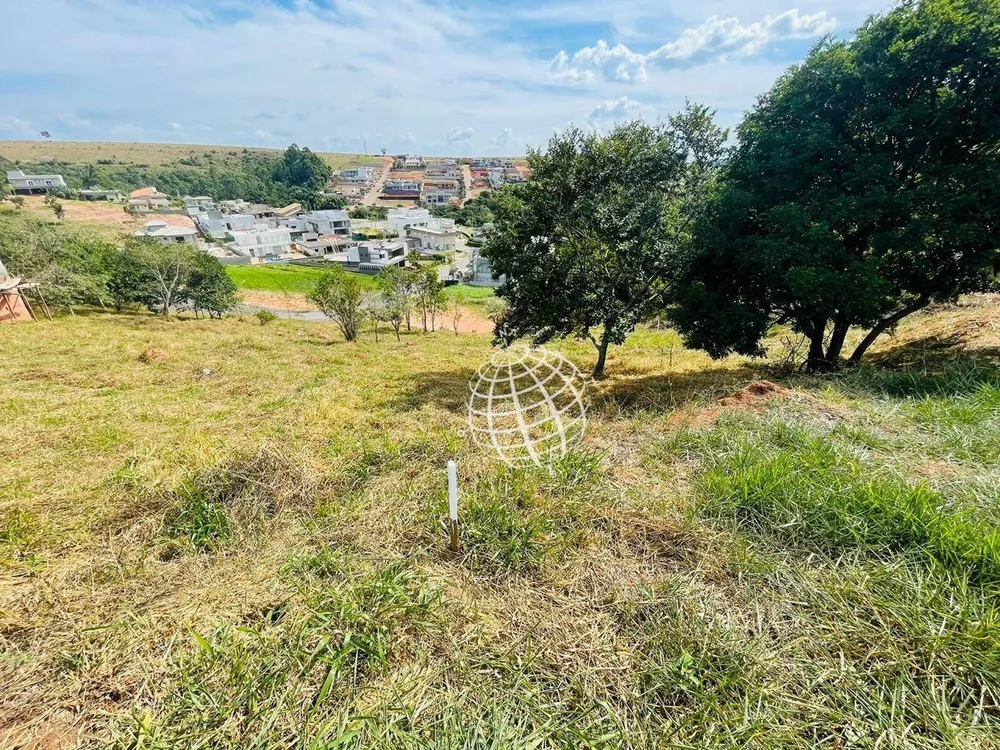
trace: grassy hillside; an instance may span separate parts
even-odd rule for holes
[[[206,321],[101,315],[1,327],[0,396],[5,438],[0,447],[0,747],[243,748],[776,747],[997,747],[1000,734],[1000,299],[993,296],[916,316],[881,346],[869,368],[826,377],[799,376],[735,358],[718,363],[680,347],[673,332],[642,330],[611,357],[608,379],[592,386],[587,439],[553,473],[508,469],[468,441],[463,410],[469,378],[490,353],[488,335],[414,334],[395,342],[346,344],[331,325],[299,322]],[[447,552],[445,462],[454,456],[460,467],[463,551]],[[584,367],[594,360],[590,346],[570,341],[559,347]],[[780,337],[771,342],[776,361],[784,350]]]
[[[118,165],[140,164],[156,167],[172,165],[184,159],[195,157],[206,161],[211,158],[220,159],[241,153],[245,150],[257,153],[278,154],[282,150],[225,146],[114,142],[13,141],[0,141],[0,156],[10,161],[35,163],[47,161],[53,161],[79,164],[96,163],[100,160],[111,160]],[[341,169],[357,165],[372,165],[381,163],[380,157],[351,154],[316,152],[332,169]]]

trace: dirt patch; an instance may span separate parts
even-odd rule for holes
[[[276,310],[289,310],[293,312],[310,312],[319,309],[309,301],[305,294],[290,292],[254,291],[243,291],[242,295],[245,302],[250,305]]]
[[[729,396],[721,398],[716,402],[721,406],[752,408],[771,398],[786,398],[791,394],[788,389],[766,380],[761,380],[751,384]]]
[[[669,420],[672,425],[699,428],[713,426],[725,409],[732,409],[752,411],[761,411],[769,401],[776,398],[784,400],[793,396],[792,391],[770,381],[762,380],[754,382],[730,395],[718,399],[715,406],[676,412]]]
[[[148,364],[162,362],[167,358],[167,354],[163,349],[155,348],[148,348],[137,357],[138,361]]]
[[[152,213],[133,216],[125,212],[122,204],[99,201],[76,201],[59,199],[65,213],[63,224],[85,224],[100,225],[106,231],[113,233],[133,233],[141,230],[147,222],[157,220],[167,221],[168,225],[195,229],[194,221],[183,214],[162,214]],[[26,209],[36,214],[53,216],[51,209],[44,205],[44,196],[26,196]]]

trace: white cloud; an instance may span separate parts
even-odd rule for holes
[[[57,115],[57,119],[63,124],[71,128],[80,129],[87,129],[92,128],[94,124],[91,120],[84,118],[73,112],[64,112]]]
[[[636,119],[644,110],[650,110],[648,106],[635,101],[624,95],[617,99],[607,101],[597,106],[588,113],[587,120],[592,123],[599,124]]]
[[[522,140],[516,136],[512,128],[504,128],[491,139],[492,145],[505,146]]]
[[[463,127],[461,128],[455,128],[450,131],[447,136],[446,141],[449,144],[470,141],[475,131],[470,127]]]
[[[674,40],[649,53],[636,53],[623,44],[611,46],[602,40],[592,47],[584,47],[571,55],[561,50],[550,63],[550,72],[555,78],[571,82],[601,80],[631,83],[646,81],[649,67],[667,70],[687,68],[713,61],[747,57],[760,53],[768,44],[781,40],[813,38],[832,31],[836,22],[823,11],[801,16],[796,8],[776,16],[766,16],[763,20],[744,26],[736,17],[724,18],[713,16],[700,26],[686,29]]]
[[[169,122],[168,126],[170,130],[177,132],[183,131],[183,127],[180,123],[176,122]]]
[[[258,129],[252,132],[252,136],[259,140],[269,140],[273,138],[271,133],[262,129]]]
[[[39,134],[30,123],[22,119],[9,115],[0,115],[0,133],[18,136],[36,136]]]
[[[418,140],[414,134],[410,132],[405,132],[396,136],[395,140],[399,142],[411,145],[416,144]]]

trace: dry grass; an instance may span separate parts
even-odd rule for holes
[[[111,142],[31,141],[0,141],[0,156],[13,161],[41,162],[50,160],[74,163],[95,163],[99,160],[111,159],[120,164],[144,164],[155,167],[176,163],[180,159],[191,157],[224,156],[231,153],[239,155],[245,148],[241,146],[218,146],[208,145]],[[342,169],[350,167],[377,164],[381,162],[380,157],[326,152],[316,152],[332,169]],[[281,149],[247,148],[248,151],[262,153],[279,153]]]
[[[554,472],[511,471],[476,450],[463,434],[467,381],[490,351],[488,335],[415,334],[347,345],[325,324],[96,315],[2,328],[0,486],[0,746],[27,747],[640,747],[996,747],[1000,721],[996,591],[902,541],[891,555],[862,535],[832,551],[822,541],[820,520],[839,532],[869,512],[852,505],[800,527],[786,524],[797,497],[818,497],[825,475],[806,461],[816,440],[831,444],[846,497],[864,497],[851,467],[864,466],[904,494],[923,477],[947,508],[976,508],[977,523],[994,524],[1000,471],[988,453],[1000,440],[1000,402],[993,402],[1000,335],[983,330],[996,309],[983,298],[916,317],[878,350],[881,367],[822,378],[790,375],[735,358],[718,363],[679,347],[673,332],[641,330],[609,360],[609,379],[593,387],[588,437]],[[453,456],[460,464],[464,550],[456,557],[446,551],[444,465]],[[737,497],[741,486],[763,505],[753,524],[719,499]],[[795,493],[768,492],[764,470],[795,478]],[[593,361],[593,350],[571,341],[559,347],[584,366]],[[762,400],[745,387],[764,378],[773,382]],[[934,536],[943,554],[968,540]],[[891,514],[895,495],[885,489],[881,510]]]

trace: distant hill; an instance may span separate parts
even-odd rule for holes
[[[122,165],[143,165],[151,167],[172,166],[188,161],[202,163],[206,166],[211,161],[237,157],[246,152],[278,154],[284,149],[249,148],[237,146],[114,142],[32,141],[0,141],[0,159],[15,163],[22,162],[34,163],[52,161],[79,164],[106,162]],[[381,157],[352,154],[316,152],[332,169],[341,169],[357,165],[377,164],[381,162]]]

